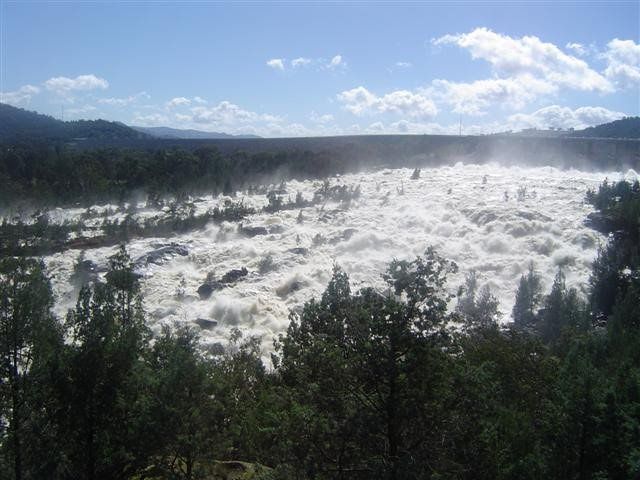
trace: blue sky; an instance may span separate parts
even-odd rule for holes
[[[578,128],[640,113],[640,2],[537,2],[533,3],[481,2],[448,3],[440,2],[275,3],[167,2],[14,2],[2,0],[0,8],[1,40],[0,89],[2,102],[68,119],[103,118],[138,125],[157,125],[269,136],[286,136],[370,133],[457,133],[459,120],[468,134],[527,128]]]

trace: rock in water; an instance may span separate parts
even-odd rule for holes
[[[207,281],[198,288],[197,292],[201,300],[206,300],[211,296],[213,292],[225,288],[225,285],[220,282],[216,281]]]
[[[217,326],[218,322],[214,320],[203,318],[198,318],[193,322],[197,324],[201,329],[206,330],[211,330]]]
[[[171,258],[175,256],[188,256],[188,251],[186,247],[175,244],[170,245],[164,246],[150,252],[138,258],[135,262],[135,266],[144,266],[150,264],[161,265],[165,263]]]
[[[248,270],[244,267],[240,269],[235,269],[231,270],[224,274],[220,281],[223,283],[232,283],[245,276],[248,274]]]
[[[239,230],[238,228],[239,232],[240,233],[250,238],[259,235],[266,235],[269,233],[266,228],[261,226],[251,227],[252,226],[247,227],[240,225]]]

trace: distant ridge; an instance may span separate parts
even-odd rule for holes
[[[622,119],[577,131],[571,132],[569,136],[609,138],[640,138],[640,117],[626,117]]]
[[[235,135],[219,132],[209,132],[190,129],[178,129],[167,127],[148,127],[132,126],[130,127],[138,131],[152,136],[157,138],[174,139],[230,139],[232,138],[239,139],[263,138],[256,135]]]
[[[14,141],[29,140],[73,142],[81,142],[88,139],[93,140],[103,140],[116,141],[149,138],[145,134],[120,123],[103,120],[91,120],[61,121],[50,116],[0,103],[0,141]]]

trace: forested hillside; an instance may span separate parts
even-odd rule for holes
[[[120,123],[101,120],[81,120],[64,122],[55,118],[0,103],[0,142],[75,142],[87,139],[114,141],[126,139],[138,139],[147,138],[146,134],[139,132]]]
[[[608,123],[576,131],[571,133],[572,136],[594,137],[605,138],[640,138],[640,117],[627,117],[625,118]]]

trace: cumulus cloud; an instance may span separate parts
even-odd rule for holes
[[[33,96],[37,95],[41,91],[38,87],[31,85],[24,85],[17,90],[9,92],[0,92],[0,102],[8,104],[15,106],[24,106],[29,104]]]
[[[615,38],[607,44],[607,49],[602,56],[607,62],[607,66],[604,72],[605,76],[617,85],[623,87],[640,86],[640,45],[631,40],[622,40]]]
[[[234,128],[240,125],[245,125],[254,122],[278,122],[282,120],[281,118],[273,115],[265,114],[261,114],[244,109],[228,101],[223,101],[212,107],[199,106],[191,108],[192,119],[195,123],[204,124],[219,127],[229,127]]]
[[[611,92],[613,87],[609,80],[591,68],[585,61],[565,53],[552,43],[544,42],[534,36],[525,36],[521,38],[516,38],[496,33],[486,28],[478,28],[466,34],[448,35],[432,40],[435,45],[453,44],[470,52],[473,59],[481,59],[490,63],[496,75],[503,77],[511,77],[523,75],[528,75],[562,87],[586,91]]]
[[[499,105],[504,108],[515,109],[521,109],[540,96],[554,93],[558,90],[556,86],[546,81],[535,78],[529,75],[521,75],[517,77],[485,79],[467,83],[463,82],[454,82],[438,79],[433,81],[431,87],[423,91],[439,101],[449,105],[455,113],[471,115],[482,115],[486,113],[486,109],[494,105]]]
[[[580,129],[613,121],[624,117],[625,113],[612,111],[602,107],[585,106],[574,109],[557,105],[552,105],[537,110],[530,114],[518,113],[508,117],[507,122],[509,129],[516,130],[520,130],[529,128],[546,129],[552,128],[569,129],[571,128]]]
[[[343,103],[346,110],[354,114],[359,115],[367,113],[396,113],[415,118],[426,117],[432,117],[436,115],[438,111],[436,106],[432,100],[426,96],[406,90],[397,90],[379,97],[362,86],[353,89],[341,92],[337,97],[339,101]]]
[[[166,107],[168,108],[172,108],[182,106],[187,106],[191,105],[191,100],[185,97],[175,97],[166,103]]]
[[[108,89],[109,83],[104,79],[91,74],[86,75],[81,75],[74,78],[64,77],[53,77],[44,82],[44,85],[47,90],[60,94],[66,94],[73,91],[88,91],[98,89]]]
[[[268,60],[266,63],[267,66],[271,68],[283,71],[285,68],[284,63],[284,59],[280,58],[275,58]]]

